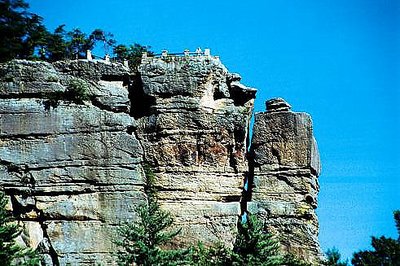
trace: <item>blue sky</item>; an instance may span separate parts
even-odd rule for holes
[[[314,132],[320,148],[323,170],[320,180],[321,191],[319,197],[320,241],[324,250],[336,246],[346,258],[359,249],[368,248],[371,235],[397,237],[392,215],[393,210],[400,209],[400,50],[400,0],[334,0],[230,1],[167,1],[99,0],[75,1],[29,0],[31,11],[44,17],[44,22],[50,30],[61,24],[66,24],[68,30],[77,27],[88,33],[99,27],[114,34],[119,43],[150,45],[156,53],[165,48],[172,52],[180,52],[187,48],[193,50],[199,47],[210,47],[213,55],[218,55],[231,72],[241,73],[245,84],[259,89],[254,111],[263,111],[265,100],[277,96],[285,98],[293,107],[294,111],[306,111],[312,115],[314,123]]]

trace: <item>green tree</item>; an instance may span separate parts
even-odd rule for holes
[[[32,55],[39,39],[42,40],[41,35],[43,32],[44,27],[41,23],[41,17],[30,13],[26,10],[30,7],[24,0],[0,0],[0,61],[6,61],[15,58],[26,58]]]
[[[67,37],[66,46],[66,54],[68,58],[73,59],[86,58],[86,54],[87,50],[92,50],[95,44],[95,40],[94,39],[89,37],[86,33],[82,32],[79,28],[76,28],[71,31],[67,32],[66,37]]]
[[[117,253],[119,265],[131,265],[134,263],[145,266],[168,265],[184,265],[183,255],[188,251],[176,249],[165,249],[165,246],[169,244],[173,238],[179,234],[181,230],[172,230],[173,219],[170,213],[161,209],[157,197],[157,191],[155,187],[154,174],[147,166],[145,169],[145,193],[147,197],[147,202],[138,206],[136,210],[139,219],[134,223],[128,223],[121,227],[119,231],[121,239],[116,241],[119,250]]]
[[[330,266],[346,266],[349,264],[346,262],[341,262],[341,255],[337,248],[331,248],[333,249],[328,249],[326,253],[326,261],[323,262],[323,265]]]
[[[105,54],[109,54],[110,50],[110,48],[114,46],[116,42],[113,38],[114,38],[113,34],[105,31],[101,29],[96,29],[90,34],[89,39],[95,40],[93,41],[97,42],[101,42],[103,46],[103,49]]]
[[[154,53],[150,51],[151,46],[143,46],[139,44],[135,43],[134,45],[127,46],[122,44],[115,46],[113,51],[116,59],[119,60],[128,60],[128,61],[130,68],[135,70],[140,64],[143,52],[147,52],[151,57]]]
[[[55,29],[53,33],[49,33],[47,37],[47,40],[45,50],[45,59],[52,62],[65,59],[68,57],[66,35],[67,34],[64,28],[65,26],[64,24],[59,26]]]
[[[274,238],[272,234],[268,233],[264,224],[259,221],[255,215],[248,214],[246,223],[238,223],[238,234],[234,245],[232,257],[233,261],[233,265],[259,265],[268,266],[283,265],[284,261],[284,257],[281,255],[279,242]]]
[[[23,40],[22,47],[19,57],[29,59],[34,59],[38,58],[43,60],[46,59],[46,54],[45,52],[47,44],[49,33],[45,27],[42,23],[43,19],[39,16],[35,14],[31,14],[26,20],[25,36]]]
[[[189,252],[186,256],[188,262],[184,265],[207,266],[227,266],[232,265],[232,251],[226,247],[223,243],[217,243],[209,247],[204,246],[203,242],[198,242],[197,246],[193,246],[189,248]]]
[[[228,248],[221,243],[217,243],[209,247],[205,247],[202,243],[198,243],[198,245],[189,249],[189,259],[187,265],[206,266],[279,266],[287,265],[292,266],[310,266],[310,264],[300,260],[291,254],[283,255],[280,249],[280,244],[273,236],[265,230],[264,224],[259,221],[255,215],[248,215],[247,221],[239,224],[237,237],[234,245],[233,250]]]
[[[21,230],[19,226],[14,221],[12,214],[6,210],[7,200],[3,192],[0,192],[0,257],[1,265],[40,265],[38,256],[34,253],[31,249],[22,247],[17,244],[15,239],[21,234]]]
[[[369,266],[367,265],[374,266],[376,265],[381,266],[400,266],[400,211],[398,210],[394,212],[394,217],[399,236],[398,239],[387,238],[383,236],[379,238],[373,236],[371,243],[373,250],[360,251],[353,254],[352,264],[356,266]]]

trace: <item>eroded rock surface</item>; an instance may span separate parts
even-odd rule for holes
[[[46,259],[49,265],[57,264],[92,265],[98,260],[110,265],[114,260],[110,254],[114,249],[112,242],[116,227],[121,221],[135,219],[134,207],[144,199],[143,190],[143,152],[142,147],[134,135],[128,133],[127,129],[135,126],[135,120],[128,115],[129,109],[128,87],[123,84],[129,72],[126,68],[123,72],[120,65],[95,64],[84,61],[57,63],[57,69],[49,63],[16,60],[0,66],[0,168],[0,184],[10,196],[13,210],[25,224],[25,238],[30,246],[38,247],[41,252],[47,254]],[[86,85],[91,100],[79,105],[65,100],[59,100],[55,108],[45,104],[55,92],[66,92],[71,80],[77,80]],[[112,81],[102,79],[104,73],[113,75]],[[110,100],[109,94],[117,95],[118,101]],[[67,69],[72,69],[76,72],[69,73]],[[102,102],[103,97],[108,99]]]
[[[187,58],[178,56],[172,61],[149,57],[139,68],[142,83],[140,88],[146,97],[153,99],[142,117],[138,117],[138,136],[144,147],[146,161],[155,167],[158,180],[160,199],[164,207],[172,212],[184,233],[178,239],[179,244],[193,243],[200,239],[207,243],[222,241],[231,244],[235,236],[238,217],[241,213],[240,202],[244,178],[248,170],[246,157],[248,130],[256,90],[239,84],[240,76],[230,74],[218,59],[199,56]]]
[[[285,249],[309,261],[317,263],[321,253],[318,238],[318,221],[315,211],[317,204],[317,195],[319,188],[317,177],[320,171],[320,163],[318,151],[312,130],[312,122],[310,116],[305,113],[297,113],[290,111],[290,105],[280,98],[271,100],[266,102],[267,112],[261,113],[256,113],[251,149],[251,154],[254,160],[251,167],[253,179],[252,200],[249,204],[249,210],[260,215],[268,226],[269,230],[277,234]]]
[[[163,207],[172,213],[182,232],[174,244],[182,246],[202,240],[205,244],[222,241],[231,246],[235,236],[239,216],[247,211],[259,213],[274,232],[281,236],[284,247],[314,262],[320,253],[318,242],[318,222],[315,213],[318,189],[319,157],[312,131],[311,119],[307,114],[290,112],[290,106],[282,99],[274,99],[267,103],[268,112],[256,115],[250,157],[248,153],[249,128],[256,90],[240,83],[240,75],[228,72],[217,57],[208,56],[145,57],[135,75],[121,64],[84,60],[50,63],[16,60],[0,65],[0,186],[10,198],[10,207],[25,226],[24,235],[19,241],[38,249],[45,257],[47,265],[95,265],[98,261],[105,265],[112,265],[116,262],[112,255],[117,225],[124,221],[136,219],[135,206],[144,201],[143,184],[143,165],[149,163],[155,172],[160,201]],[[68,93],[77,83],[88,93],[81,103],[69,98]]]

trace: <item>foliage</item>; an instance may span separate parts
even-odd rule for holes
[[[398,210],[394,212],[394,217],[399,236],[397,240],[391,238],[387,238],[383,236],[379,238],[373,236],[371,243],[373,250],[360,251],[353,254],[352,264],[356,266],[367,265],[377,265],[392,266],[396,266],[400,265],[400,227],[399,229],[400,221],[400,211]]]
[[[33,50],[42,43],[43,32],[44,28],[41,23],[42,19],[40,16],[27,12],[29,5],[22,0],[0,0],[0,61],[6,61],[15,58],[27,58],[32,55]]]
[[[32,250],[28,248],[24,248],[18,245],[15,240],[21,233],[20,227],[15,223],[13,223],[13,218],[11,213],[6,210],[7,200],[3,192],[0,192],[0,260],[3,265],[33,265],[40,265],[38,256]]]
[[[209,247],[205,247],[202,242],[198,242],[197,246],[193,246],[189,248],[187,265],[206,266],[219,266],[232,265],[231,258],[232,254],[231,250],[226,247],[223,243],[217,243]]]
[[[56,108],[60,101],[72,102],[76,104],[84,104],[84,101],[89,100],[89,96],[87,91],[89,86],[83,81],[79,80],[71,80],[69,83],[65,92],[61,91],[56,91],[44,94],[43,97],[47,99],[44,103],[46,111],[50,109],[50,107]]]
[[[152,47],[148,46],[143,46],[139,44],[136,43],[133,45],[128,46],[120,44],[115,47],[114,48],[115,59],[122,61],[123,60],[128,60],[128,61],[130,68],[135,69],[139,66],[141,61],[142,55],[146,51],[149,55],[150,56],[154,54],[149,50]]]
[[[68,56],[71,58],[75,57],[76,59],[81,58],[86,58],[86,51],[89,50],[93,49],[95,43],[93,39],[88,37],[87,35],[78,28],[76,28],[71,31],[67,32],[66,51]]]
[[[88,86],[84,81],[78,80],[71,80],[69,84],[65,93],[65,100],[75,102],[73,103],[79,104],[83,104],[85,100],[89,100],[88,90]]]
[[[105,54],[109,54],[110,47],[113,47],[116,43],[117,42],[113,39],[114,37],[112,33],[106,32],[101,29],[96,29],[91,33],[89,38],[93,39],[94,41],[103,43],[103,49],[105,53]]]
[[[65,26],[64,24],[59,26],[55,29],[53,33],[48,33],[47,38],[47,45],[45,49],[42,53],[44,58],[49,61],[55,61],[62,60],[68,58],[69,55],[67,51],[67,42],[65,41],[66,35]]]
[[[147,51],[149,47],[136,44],[126,47],[126,53],[120,54],[120,48],[114,47],[116,43],[113,34],[100,29],[93,30],[89,35],[77,28],[70,31],[65,31],[65,25],[61,25],[55,29],[53,33],[49,32],[43,24],[43,20],[40,16],[28,12],[29,5],[23,0],[0,0],[0,62],[8,61],[15,58],[24,59],[37,59],[51,61],[51,62],[59,60],[86,58],[86,52],[93,49],[97,43],[101,43],[105,54],[109,54],[112,47],[117,50],[117,58],[123,55],[124,59],[128,59],[132,66],[137,66],[143,51]]]
[[[244,223],[239,223],[238,228],[238,233],[233,250],[233,264],[236,265],[266,265],[265,266],[282,265],[284,260],[283,256],[280,253],[280,246],[278,241],[270,233],[266,232],[264,224],[259,221],[255,215],[248,215],[247,221]]]
[[[128,223],[121,227],[119,231],[121,239],[116,241],[117,246],[121,249],[117,252],[118,260],[120,265],[132,265],[132,264],[148,266],[153,265],[183,265],[183,255],[188,251],[176,249],[163,249],[174,237],[180,233],[180,230],[170,230],[173,220],[170,213],[161,209],[157,199],[157,191],[154,182],[154,173],[146,166],[145,173],[145,193],[147,197],[147,203],[139,205],[136,209],[139,219],[134,223]]]
[[[394,210],[394,217],[397,230],[398,234],[398,240],[400,243],[400,210],[396,210],[395,212]]]
[[[332,266],[346,266],[348,265],[347,261],[345,262],[341,262],[341,255],[336,247],[331,249],[327,249],[329,250],[325,253],[326,255],[326,261],[323,262],[323,265]]]
[[[289,254],[284,256],[281,254],[279,242],[269,233],[265,231],[265,226],[253,215],[248,215],[248,220],[244,223],[240,223],[238,229],[239,229],[233,249],[229,249],[221,243],[218,243],[210,247],[205,247],[201,242],[195,247],[191,247],[189,254],[190,259],[188,265],[205,266],[223,265],[230,266],[240,266],[244,265],[249,266],[268,266],[277,265],[308,266],[310,265],[295,258],[294,256]]]
[[[311,266],[311,264],[301,260],[296,257],[292,254],[286,254],[284,257],[283,261],[283,265],[292,266]]]

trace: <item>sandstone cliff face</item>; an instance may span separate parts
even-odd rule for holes
[[[314,212],[318,189],[319,159],[312,131],[311,120],[307,114],[291,112],[283,101],[270,101],[267,113],[257,114],[249,154],[249,127],[256,90],[240,84],[240,76],[228,72],[218,59],[210,56],[190,56],[190,57],[144,58],[137,74],[132,74],[123,65],[84,60],[50,63],[17,60],[0,65],[0,186],[10,197],[10,206],[25,226],[23,241],[46,255],[47,265],[93,265],[97,261],[110,266],[114,260],[111,253],[115,248],[112,243],[118,224],[123,221],[136,219],[134,208],[146,199],[143,190],[143,166],[145,162],[151,165],[156,174],[161,205],[172,213],[182,233],[175,243],[182,246],[200,240],[209,243],[221,240],[230,245],[233,241],[239,216],[248,211],[259,213],[271,229],[281,236],[285,248],[294,251],[310,261],[316,261],[320,253],[318,242],[318,222]],[[84,87],[90,97],[79,103],[67,97],[76,83]]]
[[[264,220],[270,231],[275,233],[287,250],[304,258],[309,261],[316,261],[320,253],[318,238],[318,221],[315,211],[317,204],[317,195],[319,188],[317,177],[320,171],[319,154],[312,131],[312,122],[310,116],[305,113],[295,113],[290,111],[290,107],[283,99],[276,99],[266,102],[267,112],[263,113],[256,113],[251,148],[252,159],[250,168],[254,186],[251,195],[251,201],[248,206],[251,213],[258,213]]]
[[[162,59],[150,58],[143,61],[139,70],[141,77],[143,94],[150,99],[149,111],[142,117],[138,117],[138,136],[144,146],[145,160],[153,165],[158,178],[159,196],[164,207],[172,212],[184,233],[179,238],[180,243],[195,243],[199,238],[208,243],[222,240],[230,244],[234,238],[238,216],[241,212],[240,199],[245,175],[248,169],[246,158],[248,128],[252,112],[255,90],[239,84],[240,76],[229,73],[218,59],[199,56],[187,58],[183,57],[175,57],[173,61],[166,61]]]
[[[46,254],[47,265],[53,265],[69,263],[83,265],[101,261],[106,264],[111,264],[112,237],[119,222],[128,219],[135,219],[134,206],[144,199],[143,190],[143,149],[138,140],[126,130],[135,125],[134,119],[128,115],[129,103],[127,87],[123,85],[123,80],[129,71],[120,66],[81,61],[51,65],[43,62],[14,61],[1,65],[0,102],[0,179],[1,185],[9,196],[14,213],[25,223],[26,243]],[[77,80],[87,85],[91,100],[80,105],[66,101],[60,100],[57,107],[48,106],[47,102],[54,92],[65,92],[73,81]]]

